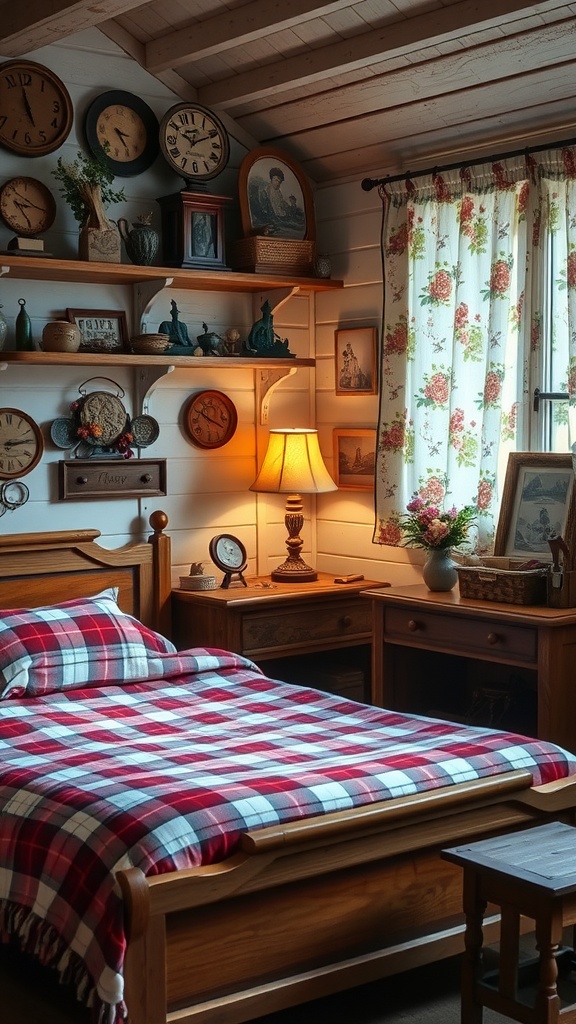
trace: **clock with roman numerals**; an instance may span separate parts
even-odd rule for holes
[[[0,409],[0,479],[15,479],[28,473],[35,468],[42,456],[44,449],[44,444],[42,434],[38,425],[27,413],[15,408],[4,407]]]
[[[191,102],[180,102],[170,108],[160,121],[159,138],[161,150],[169,166],[178,174],[184,178],[187,184],[196,186],[215,177],[223,171],[228,162],[230,150],[228,134],[220,119],[209,109],[199,104]]]

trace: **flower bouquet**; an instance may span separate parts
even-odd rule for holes
[[[475,506],[465,506],[458,510],[454,507],[442,512],[436,505],[429,505],[421,498],[416,496],[407,504],[407,513],[398,517],[398,523],[404,534],[404,545],[427,549],[444,549],[456,547],[465,542],[469,530],[476,520],[477,510]]]

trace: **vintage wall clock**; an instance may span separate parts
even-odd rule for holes
[[[228,162],[230,150],[228,134],[223,124],[214,112],[199,104],[191,102],[181,102],[174,105],[165,113],[160,122],[159,139],[161,150],[170,167],[185,179],[186,183],[196,186],[211,179],[223,171]]]
[[[211,539],[209,546],[209,551],[211,559],[220,570],[224,572],[224,577],[220,587],[227,589],[233,576],[237,575],[243,585],[247,587],[246,581],[243,575],[248,561],[245,547],[239,539],[230,534],[220,534]]]
[[[0,64],[0,144],[25,158],[48,154],[59,148],[68,136],[73,122],[73,107],[71,98],[65,85],[55,73],[43,65],[27,60],[14,59]]]
[[[39,427],[32,417],[21,410],[15,408],[3,407],[0,411],[0,479],[13,479],[25,475],[35,468],[42,456],[44,449],[43,437]]]
[[[86,114],[84,128],[87,143],[93,154],[102,159],[116,176],[133,176],[141,173],[150,167],[159,153],[158,120],[150,107],[136,95],[120,90],[112,90],[102,94],[93,101]]]
[[[15,177],[7,181],[0,189],[0,215],[6,224],[19,235],[27,237],[32,237],[50,228],[55,220],[56,212],[56,202],[50,189],[39,180],[31,177]]]
[[[183,421],[185,432],[194,445],[206,449],[215,449],[223,446],[231,439],[235,432],[238,420],[237,412],[234,404],[228,396],[222,392],[215,390],[203,390],[193,395],[186,404],[184,408]]]

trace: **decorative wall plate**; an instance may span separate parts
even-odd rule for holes
[[[155,418],[149,415],[144,414],[134,418],[131,422],[131,431],[134,442],[138,447],[145,447],[155,442],[158,438],[160,429],[159,424]]]

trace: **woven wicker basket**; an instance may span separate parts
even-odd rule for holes
[[[313,266],[315,254],[315,241],[291,239],[282,239],[265,236],[252,236],[237,241],[230,246],[228,253],[229,263],[235,269],[252,271],[258,273],[285,274],[290,273],[309,277],[313,272]]]
[[[498,568],[491,565],[482,565],[478,566],[457,566],[461,597],[521,605],[545,605],[547,601],[547,582],[549,574],[549,568],[541,568],[522,570],[506,568]]]

